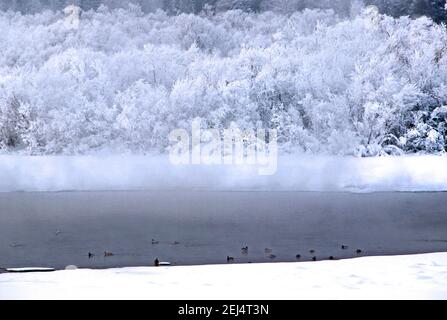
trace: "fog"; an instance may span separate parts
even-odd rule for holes
[[[149,190],[196,190],[219,191],[302,191],[366,193],[373,192],[390,192],[447,191],[447,172],[445,168],[446,157],[428,156],[358,158],[350,157],[312,157],[299,155],[281,156],[278,160],[278,171],[272,176],[258,176],[258,167],[246,165],[239,166],[219,165],[173,165],[166,156],[116,156],[100,155],[84,157],[50,156],[36,157],[0,156],[0,193],[10,192],[107,191]]]

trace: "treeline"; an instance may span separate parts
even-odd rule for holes
[[[366,10],[350,17],[342,17],[330,11],[308,10],[287,15],[273,12],[253,13],[236,10],[204,15],[169,15],[162,11],[146,14],[135,7],[124,10],[103,9],[83,13],[79,28],[68,28],[62,12],[48,12],[32,15],[23,15],[12,12],[0,12],[0,131],[0,152],[21,152],[27,154],[83,154],[103,151],[144,153],[168,150],[168,133],[177,128],[190,130],[193,119],[201,119],[204,127],[226,130],[234,125],[242,129],[277,129],[280,150],[368,156],[419,152],[436,153],[447,152],[447,28],[428,19],[394,18]]]
[[[381,13],[396,17],[405,15],[416,17],[423,15],[430,17],[437,22],[443,22],[447,21],[447,12],[445,9],[446,0],[129,0],[125,1],[119,0],[0,0],[0,9],[5,10],[10,9],[20,11],[24,13],[34,13],[46,9],[61,10],[65,5],[74,4],[81,6],[84,10],[97,9],[102,5],[112,8],[125,7],[130,3],[136,4],[142,7],[144,12],[152,12],[158,9],[164,10],[170,14],[189,13],[198,13],[209,10],[216,12],[238,9],[251,12],[276,11],[283,13],[291,13],[307,9],[333,9],[338,13],[342,15],[347,15],[360,6],[361,3],[368,5],[375,5],[380,9]]]

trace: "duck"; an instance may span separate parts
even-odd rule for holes
[[[155,267],[159,267],[160,265],[160,261],[157,257],[154,261],[154,265]]]
[[[361,254],[362,252],[362,250],[361,249],[357,249],[356,252],[357,254]]]
[[[347,250],[349,247],[346,245],[342,245],[341,248],[343,250]]]
[[[272,254],[271,255],[270,253],[269,258],[273,260],[274,259],[276,258],[276,255]]]
[[[236,261],[235,260],[235,258],[230,256],[227,256],[227,261],[228,263]]]
[[[316,250],[312,249],[308,251],[312,254],[316,253],[315,252],[315,251]]]
[[[153,246],[154,245],[158,245],[159,243],[159,241],[157,241],[154,239],[153,238],[151,242]]]
[[[248,246],[241,248],[242,255],[243,254],[245,255],[248,254],[248,250],[249,250]]]
[[[300,259],[301,257],[300,253],[299,255],[298,253],[296,256],[296,259]]]
[[[312,259],[314,262],[317,261],[317,257],[314,256]]]
[[[13,248],[18,248],[25,247],[25,245],[20,243],[14,243],[10,244],[10,247]]]
[[[111,257],[115,255],[111,252],[109,252],[105,251],[104,253],[104,257]]]
[[[88,258],[90,259],[94,257],[94,254],[90,252],[88,252]]]
[[[335,260],[335,257],[334,256],[330,256],[329,259],[330,260]]]

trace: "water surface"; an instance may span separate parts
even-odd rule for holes
[[[235,263],[282,261],[297,261],[296,256],[301,255],[300,261],[310,260],[315,256],[319,261],[331,257],[340,258],[357,257],[356,249],[362,249],[362,255],[382,255],[405,254],[447,251],[447,193],[381,193],[363,194],[341,193],[261,192],[146,191],[142,192],[73,192],[51,193],[0,193],[0,267],[48,267],[63,268],[68,265],[76,265],[80,267],[99,268],[152,265],[155,258],[181,265],[226,263],[227,256],[235,257]],[[265,252],[265,248],[271,248],[276,258],[272,260]],[[104,251],[114,252],[114,257],[104,257]],[[241,247],[249,246],[248,254],[242,254]],[[341,245],[349,246],[348,250],[341,250]],[[95,253],[94,257],[89,259],[88,252]],[[161,242],[153,246],[152,239]]]

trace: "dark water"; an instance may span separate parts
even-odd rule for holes
[[[68,265],[96,268],[151,265],[155,257],[180,265],[225,263],[228,255],[233,256],[236,262],[263,262],[272,261],[265,253],[265,248],[271,248],[276,257],[273,261],[296,261],[296,254],[302,255],[301,260],[308,260],[315,256],[319,259],[356,257],[356,249],[362,249],[362,255],[402,254],[447,251],[447,193],[386,193],[364,194],[334,193],[260,192],[217,192],[152,191],[144,192],[36,193],[0,193],[0,267],[48,267],[63,268]],[[249,247],[248,255],[243,255],[240,250],[244,245]],[[113,252],[115,256],[105,258],[103,251]],[[341,250],[341,244],[349,245],[349,250]],[[159,245],[152,245],[151,239],[160,241]],[[89,260],[88,252],[93,252],[96,256]],[[309,249],[314,249],[316,253],[310,254]]]

